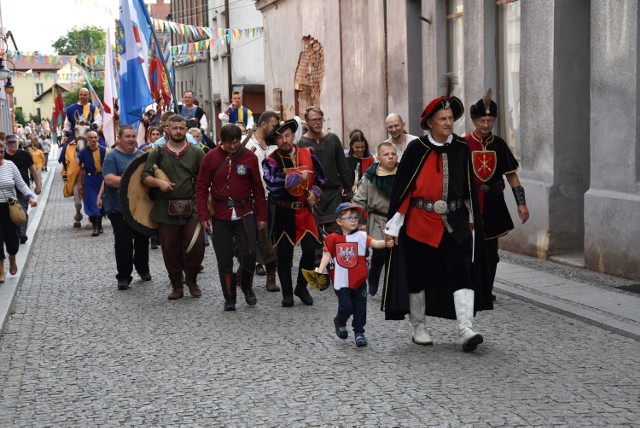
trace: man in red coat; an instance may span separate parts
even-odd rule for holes
[[[223,294],[225,300],[224,311],[235,311],[237,278],[233,270],[233,238],[237,240],[241,256],[241,286],[247,305],[254,306],[258,301],[252,289],[257,250],[257,239],[256,226],[263,230],[267,225],[267,212],[264,191],[257,156],[251,151],[241,146],[240,142],[242,137],[240,128],[232,124],[222,126],[220,134],[221,144],[204,157],[196,185],[196,196],[199,221],[206,227],[211,227],[213,247],[216,255]]]
[[[426,130],[426,135],[413,141],[408,147],[398,169],[391,194],[385,240],[394,239],[397,245],[390,251],[383,303],[386,319],[403,319],[408,312],[413,329],[413,342],[422,345],[430,345],[434,342],[426,329],[426,315],[458,320],[458,334],[464,352],[471,352],[483,341],[483,337],[471,329],[475,311],[493,308],[487,284],[484,242],[480,217],[477,213],[477,197],[471,173],[470,154],[465,140],[453,134],[453,123],[465,112],[462,103],[458,98],[448,95],[433,100],[426,107],[421,118],[421,127]],[[471,230],[475,229],[475,240]]]

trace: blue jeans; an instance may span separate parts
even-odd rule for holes
[[[338,298],[338,310],[336,318],[340,326],[346,326],[349,317],[353,315],[352,325],[354,333],[357,334],[364,333],[364,327],[366,323],[367,295],[367,291],[366,282],[357,289],[343,288],[335,292]]]

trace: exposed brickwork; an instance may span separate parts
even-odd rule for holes
[[[321,84],[324,76],[324,57],[323,48],[320,42],[309,35],[302,38],[303,45],[295,75],[295,88],[298,99],[297,107],[300,113],[309,105],[318,105],[320,101]]]

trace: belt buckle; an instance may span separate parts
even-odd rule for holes
[[[227,200],[226,202],[226,206],[229,207],[233,207],[235,205],[233,201],[231,200]]]
[[[298,201],[291,203],[291,208],[294,209],[301,209],[303,206],[303,202],[299,201]]]
[[[443,215],[447,213],[448,211],[448,205],[446,201],[442,200],[438,200],[433,203],[433,211],[434,211],[438,214]]]
[[[485,184],[479,186],[479,190],[483,192],[488,192],[490,190],[490,186],[489,186]]]

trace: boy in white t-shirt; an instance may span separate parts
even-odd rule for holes
[[[375,240],[362,231],[357,231],[360,215],[364,215],[364,210],[357,205],[346,202],[340,204],[336,210],[336,222],[340,228],[339,232],[332,233],[324,238],[323,256],[319,266],[315,272],[324,272],[328,265],[330,275],[338,301],[338,310],[334,322],[336,335],[343,340],[348,337],[346,323],[349,317],[353,315],[352,325],[357,346],[367,346],[368,342],[364,335],[364,327],[366,323],[367,291],[367,283],[366,248],[371,247],[377,249],[393,246],[393,241]]]

